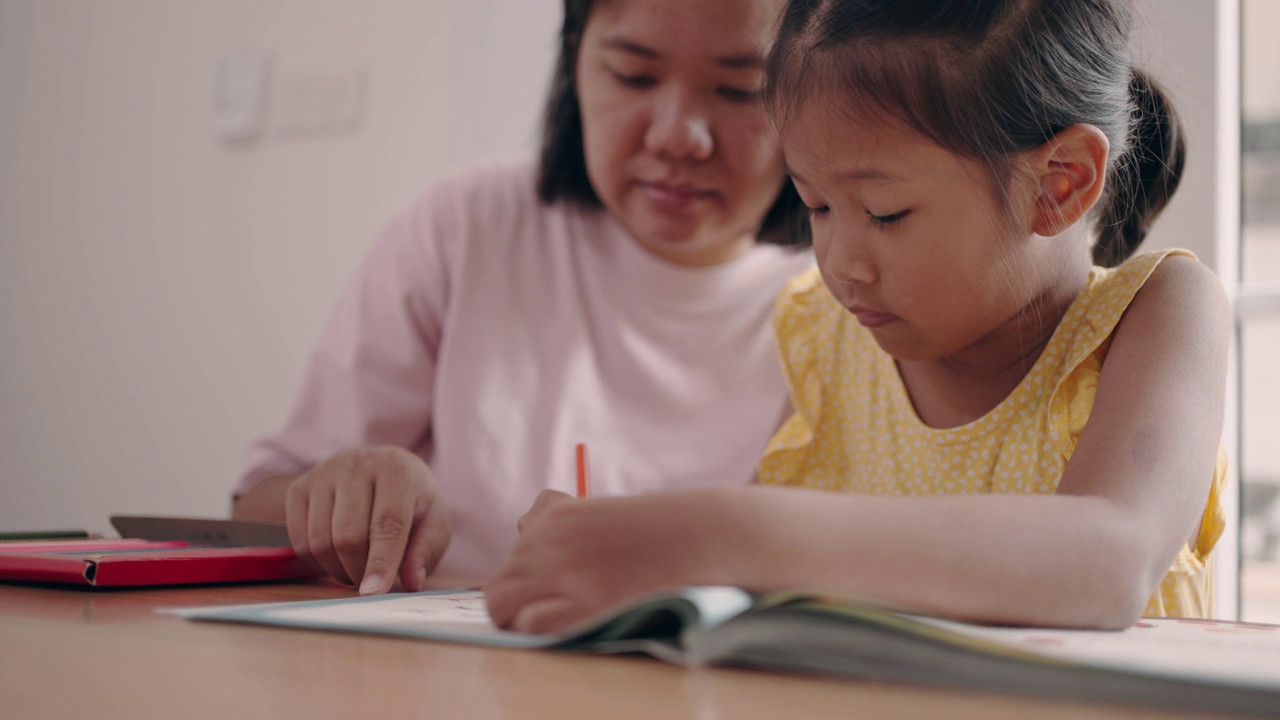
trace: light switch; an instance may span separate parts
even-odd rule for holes
[[[278,78],[273,96],[272,123],[274,130],[285,134],[298,133],[337,133],[357,130],[361,118],[366,84],[364,71],[359,69],[295,72]]]
[[[216,135],[223,140],[240,141],[253,138],[261,131],[269,68],[269,57],[263,50],[247,49],[223,56],[219,61],[216,70],[213,109],[213,124]]]

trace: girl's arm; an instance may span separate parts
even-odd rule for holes
[[[1228,304],[1215,275],[1194,260],[1173,256],[1162,263],[1125,313],[1103,368],[1093,412],[1055,495],[1000,495],[894,498],[764,487],[548,504],[539,517],[531,517],[506,566],[486,585],[491,613],[498,624],[534,631],[559,628],[640,593],[687,584],[725,583],[761,591],[789,587],[825,589],[867,597],[934,614],[975,621],[1082,627],[1124,627],[1137,618],[1184,542],[1194,534],[1208,493],[1221,434],[1230,325]]]

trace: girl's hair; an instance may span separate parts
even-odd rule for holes
[[[564,18],[559,37],[560,48],[544,112],[541,150],[537,184],[538,196],[545,203],[565,200],[590,208],[601,208],[602,204],[590,181],[586,166],[580,104],[576,90],[575,73],[578,46],[593,6],[606,0],[564,0]],[[778,197],[763,219],[758,234],[758,241],[782,245],[807,244],[806,240],[784,231],[784,223],[802,204],[792,184],[786,181],[782,186]]]
[[[1099,206],[1094,262],[1109,267],[1132,255],[1176,189],[1186,157],[1180,123],[1169,101],[1153,80],[1132,66],[1127,47],[1130,18],[1128,5],[1119,0],[790,0],[767,69],[765,100],[780,126],[800,106],[825,97],[855,123],[887,116],[896,118],[943,148],[988,165],[1003,200],[1014,169],[1014,156],[1038,147],[1072,124],[1096,125],[1111,142],[1106,194]],[[809,223],[801,218],[792,229],[807,237]]]

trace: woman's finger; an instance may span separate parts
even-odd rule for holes
[[[306,482],[304,476],[294,480],[290,485],[286,493],[286,525],[291,544],[296,554],[307,562],[318,565],[314,561],[308,540],[308,524],[309,502]]]
[[[334,496],[332,488],[323,484],[311,488],[308,499],[307,540],[312,558],[325,572],[341,582],[350,584],[351,580],[346,573],[333,548],[332,527],[332,518],[334,507]]]
[[[365,595],[382,593],[389,590],[397,576],[399,568],[407,546],[414,519],[413,515],[416,498],[409,483],[387,476],[380,476],[373,486],[372,508],[369,523],[369,548],[365,572],[360,582],[360,594]]]
[[[366,563],[369,551],[370,523],[373,505],[374,478],[353,476],[338,484],[334,492],[334,504],[330,531],[335,555],[353,584],[359,584],[365,575]]]
[[[399,571],[401,583],[407,590],[414,592],[422,590],[426,579],[435,569],[451,541],[451,529],[443,502],[438,493],[430,490],[420,502],[425,503],[423,512],[417,513],[409,537],[405,554],[401,562]]]

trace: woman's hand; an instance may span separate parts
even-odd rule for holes
[[[721,527],[723,495],[714,491],[670,493],[636,497],[575,500],[564,494],[545,491],[520,521],[521,535],[503,567],[486,583],[484,590],[491,617],[499,627],[539,633],[558,631],[639,595],[686,585],[731,583],[736,576],[733,569],[735,553],[732,529]]]
[[[290,482],[286,497],[286,521],[291,542],[298,555],[314,562],[334,578],[357,586],[363,595],[387,592],[398,577],[405,590],[417,591],[442,557],[451,537],[450,526],[433,474],[420,457],[400,447],[355,447],[336,454]]]

